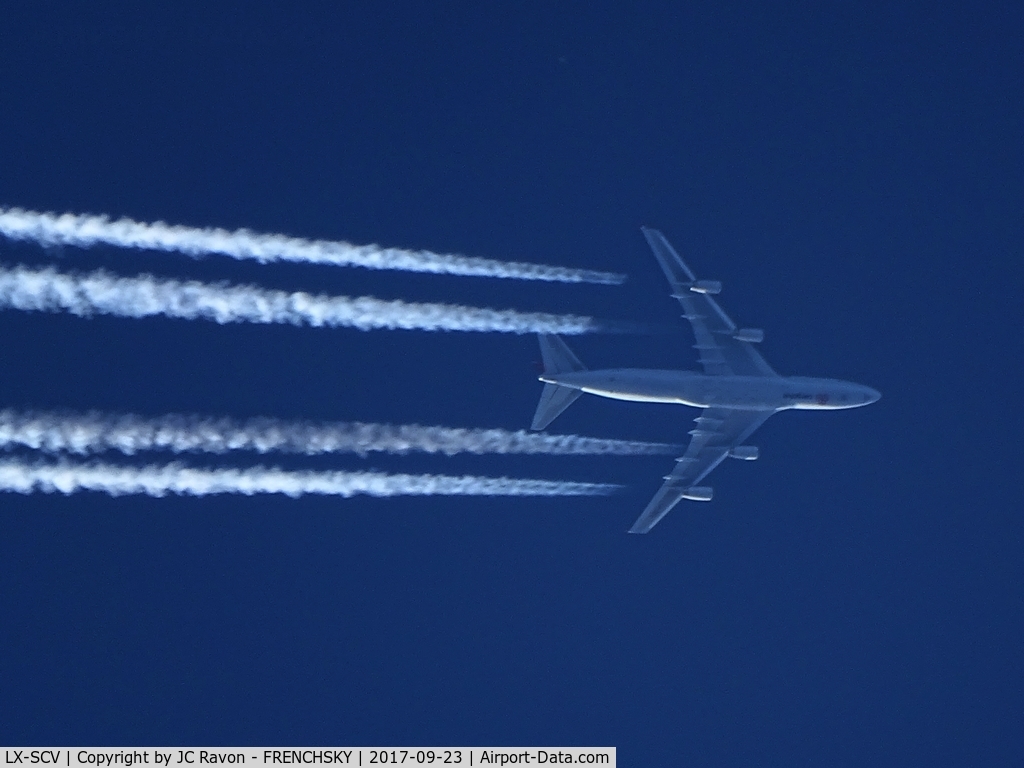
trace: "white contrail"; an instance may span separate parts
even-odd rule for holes
[[[148,418],[132,414],[21,412],[0,409],[0,448],[25,447],[49,453],[94,454],[112,450],[128,455],[161,449],[175,453],[204,453],[221,454],[233,451],[249,451],[264,454],[273,452],[310,455],[346,453],[365,455],[372,452],[400,454],[419,452],[450,455],[461,454],[639,455],[662,455],[680,451],[680,445],[494,429],[468,429],[433,426],[360,423],[319,423],[262,418],[239,420],[175,414]]]
[[[526,312],[444,304],[418,303],[363,297],[332,296],[264,289],[250,285],[227,285],[165,279],[149,275],[122,277],[101,271],[82,274],[21,267],[0,268],[0,308],[54,312],[67,312],[80,316],[102,314],[133,318],[156,316],[185,319],[207,319],[221,324],[238,322],[277,323],[318,327],[350,327],[362,330],[381,329],[406,329],[517,333],[555,333],[571,335],[595,332],[632,332],[641,328],[634,324],[610,322],[584,316]]]
[[[327,471],[292,471],[260,466],[243,469],[200,469],[173,463],[164,465],[124,466],[97,462],[79,463],[63,461],[49,463],[29,462],[18,459],[2,459],[0,463],[0,490],[26,494],[36,492],[69,494],[79,491],[100,491],[114,496],[141,494],[158,497],[170,494],[197,496],[230,493],[248,495],[277,492],[292,497],[314,494],[348,497],[361,494],[375,496],[418,495],[550,496],[605,495],[619,489],[617,485],[543,480],[465,476],[395,474],[373,472]]]
[[[223,254],[234,258],[263,262],[282,261],[362,267],[376,269],[576,283],[620,284],[626,279],[624,275],[597,271],[518,262],[509,262],[424,251],[414,251],[370,245],[360,246],[334,241],[310,240],[274,234],[259,234],[244,229],[232,231],[216,228],[196,228],[169,225],[163,222],[145,223],[124,218],[114,221],[105,216],[43,213],[0,207],[0,233],[12,239],[33,241],[45,245],[68,245],[82,247],[105,244],[121,247],[180,252],[192,256]]]

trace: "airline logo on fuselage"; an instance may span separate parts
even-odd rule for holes
[[[783,398],[800,402],[813,402],[819,405],[827,405],[830,399],[829,393],[817,393],[819,394],[803,393],[784,393]]]

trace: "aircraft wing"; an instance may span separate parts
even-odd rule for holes
[[[698,282],[693,273],[660,231],[644,227],[642,231],[670,283],[673,297],[678,299],[684,310],[684,317],[691,322],[696,339],[695,345],[706,374],[713,375],[733,375],[778,376],[750,342],[736,339],[737,327],[709,293],[696,292],[690,289]]]
[[[678,459],[674,471],[665,478],[665,482],[632,527],[629,533],[647,533],[682,499],[685,491],[698,483],[725,459],[732,448],[741,444],[776,411],[771,410],[757,411],[717,408],[705,408],[695,420],[697,427],[691,431],[692,439],[684,455]]]

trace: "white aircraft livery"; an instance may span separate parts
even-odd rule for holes
[[[739,328],[712,297],[721,291],[720,281],[698,280],[660,231],[643,227],[644,234],[692,328],[703,371],[624,369],[588,370],[558,335],[540,334],[539,339],[545,372],[539,378],[545,385],[531,427],[541,431],[583,393],[627,401],[681,404],[702,409],[686,451],[629,532],[648,533],[680,500],[711,501],[713,490],[697,484],[726,458],[757,460],[759,448],[744,443],[772,414],[786,409],[829,410],[856,408],[876,402],[882,395],[870,387],[841,380],[778,375],[753,346],[764,339],[762,329]]]

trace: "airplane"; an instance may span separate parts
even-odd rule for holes
[[[543,430],[583,393],[625,401],[681,404],[701,409],[687,449],[629,532],[646,534],[682,500],[712,501],[713,488],[697,485],[725,459],[756,460],[760,449],[744,442],[772,415],[783,410],[834,410],[856,408],[876,402],[882,394],[868,386],[834,379],[779,375],[753,346],[764,339],[763,329],[739,328],[712,297],[722,292],[719,280],[699,280],[658,229],[641,228],[671,287],[671,295],[678,300],[693,329],[702,372],[682,370],[621,369],[587,370],[560,336],[549,334],[538,335],[544,367],[539,379],[545,385],[530,429]]]

